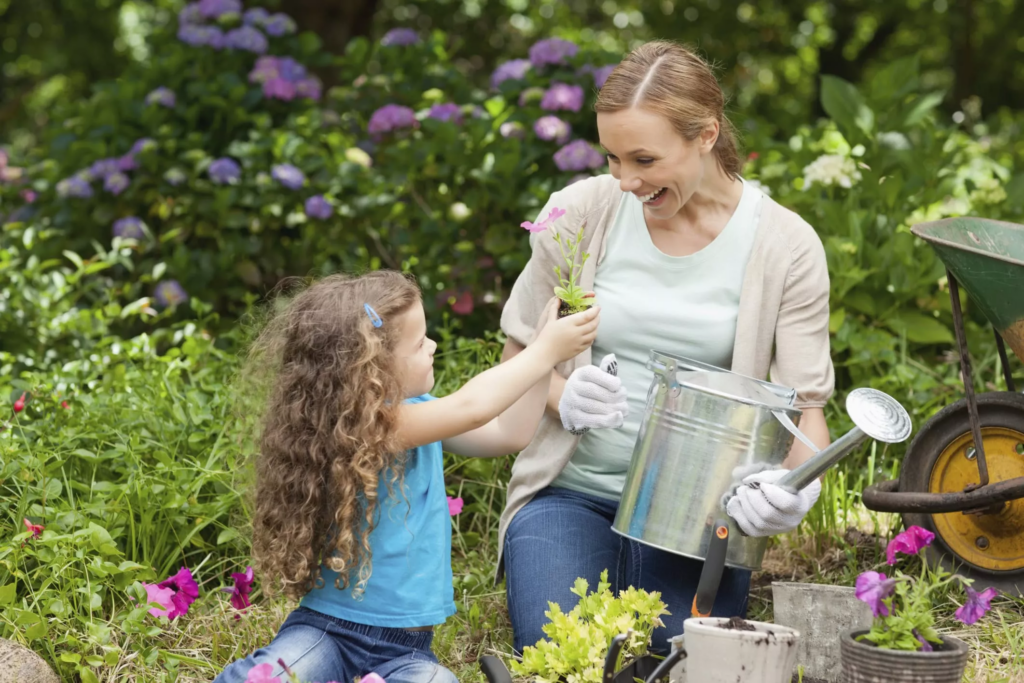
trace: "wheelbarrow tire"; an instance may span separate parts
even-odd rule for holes
[[[972,443],[970,421],[966,400],[961,400],[940,411],[922,426],[907,450],[900,472],[899,492],[940,492],[932,489],[933,470],[944,453],[958,442]],[[946,539],[942,532],[946,525],[936,524],[937,515],[915,512],[902,514],[904,524],[920,526],[936,534],[935,540],[928,549],[928,558],[948,569],[975,579],[974,589],[991,586],[1010,594],[1024,595],[1024,548],[1019,556],[1020,560],[1010,560],[1012,567],[1004,572],[991,567],[980,566],[955,549],[956,544],[965,542],[954,536],[951,542]],[[987,392],[976,396],[983,441],[988,442],[987,434],[998,428],[1024,434],[1024,394],[1009,392]],[[997,459],[1007,455],[996,453],[989,455],[986,447],[986,456],[993,482],[999,481]],[[1006,506],[1016,506],[1013,510],[1015,520],[1024,519],[1024,499],[1006,502]],[[1016,543],[1024,546],[1024,533],[1017,535]],[[1019,454],[1020,462],[1024,462],[1024,454]],[[962,515],[960,511],[947,515]]]

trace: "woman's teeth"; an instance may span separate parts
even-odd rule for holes
[[[662,188],[647,195],[637,196],[641,201],[645,203],[653,201],[661,197],[668,188]]]

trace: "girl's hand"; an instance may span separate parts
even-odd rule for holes
[[[559,302],[557,298],[553,298],[546,307],[541,321],[543,325],[534,343],[541,346],[552,355],[553,365],[571,359],[590,347],[596,337],[600,311],[599,307],[592,307],[582,312],[558,319]]]

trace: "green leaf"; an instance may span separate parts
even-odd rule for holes
[[[830,334],[837,334],[846,318],[846,312],[844,308],[839,308],[839,309],[832,311],[829,318],[829,330]]]
[[[835,76],[823,75],[821,89],[821,102],[826,112],[837,124],[845,135],[849,135],[858,131],[870,136],[874,126],[874,112],[867,106],[862,96],[853,84]]]
[[[70,663],[77,664],[81,661],[81,655],[76,653],[65,652],[60,655],[61,661]]]
[[[64,250],[63,255],[67,258],[79,269],[83,268],[83,262],[81,258],[75,252],[68,250]]]
[[[16,585],[12,583],[0,586],[0,605],[5,605],[14,601],[16,594]]]
[[[45,638],[48,633],[48,627],[45,621],[39,621],[26,629],[24,633],[29,640],[33,640]]]
[[[904,126],[907,127],[915,126],[922,121],[937,107],[941,104],[944,98],[942,94],[936,93],[931,93],[920,98],[907,115],[904,120]]]
[[[237,538],[239,534],[237,530],[233,528],[226,528],[219,533],[216,541],[217,545],[222,545]]]
[[[79,670],[79,674],[82,680],[82,683],[99,683],[99,680],[95,673],[89,668],[81,667]]]
[[[888,325],[893,331],[899,334],[905,334],[908,340],[914,343],[925,344],[952,344],[955,340],[951,329],[932,317],[916,311],[909,311],[900,313],[889,320]]]

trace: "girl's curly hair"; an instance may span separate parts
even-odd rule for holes
[[[404,397],[394,351],[399,335],[395,319],[422,300],[414,280],[394,271],[377,271],[358,277],[332,275],[318,280],[278,307],[248,352],[244,373],[261,376],[266,395],[259,433],[253,523],[253,555],[268,594],[279,591],[297,600],[322,582],[321,564],[340,574],[335,586],[361,594],[370,575],[372,556],[368,538],[374,527],[380,481],[384,476],[389,494],[403,472],[404,454],[396,442],[395,429],[398,409]],[[375,328],[364,306],[368,303],[384,322]]]

